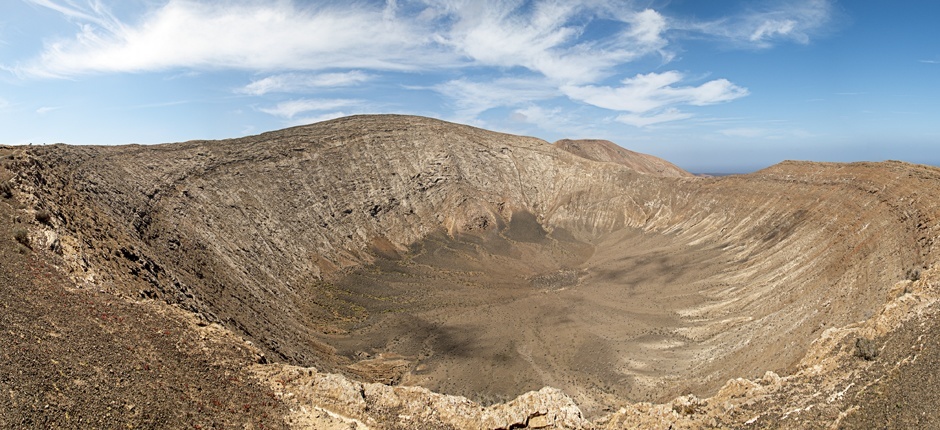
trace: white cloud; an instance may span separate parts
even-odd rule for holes
[[[683,75],[675,70],[662,73],[639,74],[632,78],[623,79],[622,86],[616,88],[591,86],[568,86],[561,88],[569,97],[601,108],[638,113],[643,113],[672,105],[688,105],[701,106],[730,101],[747,95],[749,90],[738,86],[725,79],[716,79],[697,86],[672,86],[684,79]]]
[[[323,88],[354,86],[372,80],[374,76],[357,70],[341,73],[330,73],[314,74],[292,73],[279,74],[266,77],[252,82],[236,91],[240,93],[259,96],[269,93],[305,92]]]
[[[438,36],[439,41],[480,64],[509,68],[522,67],[539,73],[557,82],[576,83],[590,82],[609,74],[612,67],[664,49],[666,42],[660,35],[666,28],[666,21],[660,14],[652,10],[637,12],[627,9],[627,3],[611,1],[583,2],[541,2],[530,5],[520,2],[492,1],[444,3],[446,7],[435,16],[446,16],[456,21],[451,27]],[[593,18],[600,17],[622,21],[626,28],[605,39],[593,41],[582,40],[585,17]],[[521,12],[526,6],[532,6],[528,12]]]
[[[42,115],[55,110],[61,109],[61,107],[53,107],[45,106],[37,109],[36,112],[37,114]]]
[[[628,19],[632,26],[628,33],[636,41],[649,47],[660,47],[665,46],[666,42],[661,35],[667,28],[667,24],[665,18],[657,12],[651,9],[646,9],[629,17]]]
[[[535,78],[526,79],[522,78],[505,78],[487,82],[479,82],[462,79],[454,80],[439,84],[431,88],[439,93],[452,100],[459,120],[466,120],[474,118],[481,113],[492,108],[510,106],[516,106],[534,101],[547,99],[559,96],[558,90],[543,80]]]
[[[276,106],[268,108],[258,108],[261,112],[287,119],[293,119],[297,114],[314,111],[325,111],[360,105],[361,101],[357,100],[341,99],[299,99],[278,103]]]
[[[38,58],[14,67],[22,75],[45,77],[63,77],[98,72],[135,72],[185,68],[228,68],[252,70],[354,68],[366,68],[386,70],[405,70],[423,66],[453,62],[446,52],[428,52],[420,49],[431,41],[426,29],[404,20],[390,19],[384,8],[357,4],[336,6],[302,7],[290,1],[271,2],[258,0],[220,1],[171,0],[146,14],[141,21],[132,25],[116,22],[98,1],[90,1],[91,12],[75,11],[75,1],[34,0],[37,4],[52,8],[72,18],[86,21],[74,38],[47,43]]]
[[[531,104],[515,110],[510,114],[509,119],[514,122],[532,124],[542,130],[553,132],[563,135],[569,138],[574,138],[592,136],[596,136],[599,132],[591,127],[593,124],[575,116],[571,111],[557,107],[553,108],[545,108],[535,104]]]
[[[686,21],[676,20],[672,25],[678,29],[703,33],[728,40],[735,44],[760,48],[768,48],[780,41],[792,41],[803,44],[809,43],[813,35],[827,31],[833,16],[833,8],[830,0],[802,0],[793,2],[769,2],[770,8],[762,10],[749,10],[736,15],[712,21]]]
[[[749,37],[749,40],[753,42],[760,42],[776,36],[786,36],[793,33],[797,25],[797,22],[791,19],[775,20],[771,19],[762,22],[753,32]]]
[[[120,27],[120,23],[107,9],[99,0],[88,1],[84,6],[74,0],[67,0],[64,2],[52,0],[24,0],[30,3],[51,9],[62,14],[70,19],[90,22],[109,29],[114,30]]]
[[[360,2],[281,0],[180,0],[142,1],[151,8],[133,20],[118,20],[104,5],[106,0],[25,0],[60,13],[81,28],[73,37],[47,41],[39,55],[17,64],[0,66],[24,77],[74,77],[87,74],[167,71],[197,73],[236,69],[258,73],[256,79],[233,91],[255,96],[277,93],[318,93],[325,89],[355,86],[382,78],[382,71],[410,71],[423,73],[432,81],[420,88],[433,90],[451,101],[457,121],[474,122],[482,112],[499,107],[521,108],[516,112],[550,125],[552,110],[535,111],[532,103],[560,97],[618,112],[620,122],[641,126],[689,118],[691,114],[678,110],[682,105],[701,106],[729,101],[748,95],[748,90],[722,78],[695,85],[679,85],[685,77],[678,72],[639,74],[623,80],[621,86],[598,86],[596,82],[616,75],[626,64],[652,56],[669,63],[674,55],[669,45],[676,29],[713,35],[760,47],[782,39],[803,42],[828,20],[831,8],[826,0],[802,0],[776,9],[744,13],[718,22],[685,22],[651,9],[637,9],[634,2],[619,0],[395,0]],[[256,109],[290,121],[313,119],[362,107],[363,100],[335,99],[294,99]]]
[[[663,33],[668,30],[667,19],[652,9],[636,11],[630,3],[615,0],[551,1],[529,2],[493,0],[411,0],[364,3],[330,3],[307,7],[296,1],[229,0],[225,1],[167,0],[133,23],[119,21],[97,0],[85,0],[88,6],[79,7],[80,0],[31,0],[81,23],[81,30],[75,37],[48,42],[38,57],[12,66],[19,75],[41,77],[67,77],[90,73],[162,71],[177,68],[204,69],[238,69],[259,71],[349,69],[388,70],[424,70],[471,66],[522,67],[563,83],[586,83],[611,74],[616,66],[656,52],[670,59]],[[604,37],[583,37],[587,25],[598,18],[613,22]]]
[[[646,115],[633,113],[629,114],[622,114],[615,119],[620,122],[638,127],[644,127],[661,123],[691,118],[692,114],[682,112],[675,108],[669,108],[662,112],[655,114]]]
[[[546,109],[534,104],[513,111],[510,116],[510,120],[533,124],[545,130],[557,131],[559,127],[564,124],[568,124],[570,120],[560,108]]]

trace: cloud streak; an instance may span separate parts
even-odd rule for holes
[[[92,23],[112,31],[120,31],[122,24],[108,10],[99,0],[87,1],[84,6],[74,1],[68,1],[64,2],[52,0],[24,0],[27,2],[38,6],[45,7],[60,13],[67,18],[79,21],[83,21]]]
[[[631,78],[624,79],[620,87],[576,86],[567,86],[562,88],[566,95],[572,99],[605,109],[630,112],[619,117],[618,121],[637,126],[643,126],[689,118],[690,114],[680,112],[676,107],[682,105],[703,106],[727,102],[749,95],[748,89],[736,85],[725,79],[712,80],[697,86],[677,86],[685,77],[675,70],[662,73],[639,74]]]
[[[145,14],[139,22],[127,24],[116,19],[100,1],[88,0],[83,8],[74,0],[29,0],[82,23],[78,35],[48,42],[38,57],[9,67],[23,77],[68,77],[94,73],[162,71],[175,68],[206,69],[238,69],[254,71],[352,69],[383,70],[419,70],[479,66],[527,69],[554,80],[570,83],[586,83],[611,74],[613,67],[656,52],[665,56],[667,20],[655,10],[632,10],[629,4],[613,0],[555,2],[419,0],[308,6],[285,0],[274,2],[255,0],[215,1],[171,0]],[[612,20],[617,26],[604,37],[595,40],[583,37],[587,24],[598,19]]]
[[[448,18],[453,24],[437,34],[435,39],[478,64],[508,68],[521,67],[540,74],[554,81],[573,83],[592,81],[606,75],[612,67],[663,50],[667,42],[660,36],[666,29],[666,20],[654,10],[633,11],[626,8],[625,3],[612,1],[584,2],[537,2],[525,11],[527,4],[517,1],[443,2],[434,10],[435,16]],[[586,40],[581,37],[585,29],[582,23],[597,18],[610,19],[618,22],[620,29],[601,40]]]
[[[244,87],[237,90],[238,93],[258,96],[270,93],[296,93],[311,92],[327,88],[345,87],[359,85],[375,78],[374,76],[357,70],[341,73],[306,74],[296,73],[288,73],[269,76],[252,82]]]
[[[261,111],[268,114],[286,119],[292,119],[298,114],[315,111],[326,111],[355,106],[362,104],[361,100],[341,99],[301,99],[282,102],[272,107],[258,109]]]
[[[833,8],[829,0],[802,0],[793,2],[766,3],[771,6],[760,10],[746,10],[736,15],[710,21],[692,21],[676,20],[673,24],[676,29],[702,34],[725,40],[735,45],[753,47],[762,49],[771,47],[779,43],[788,41],[803,44],[809,43],[816,34],[827,31],[833,15]]]
[[[470,120],[492,108],[517,106],[536,101],[550,99],[559,95],[556,88],[539,79],[505,78],[486,82],[472,81],[465,79],[452,80],[432,87],[433,90],[452,100],[457,114],[457,120]]]
[[[136,26],[117,23],[99,2],[91,2],[93,14],[84,12],[52,0],[32,0],[37,4],[60,12],[70,18],[87,21],[74,38],[48,42],[39,57],[13,68],[23,76],[64,77],[93,73],[158,71],[179,68],[211,69],[226,68],[262,71],[287,69],[320,70],[334,68],[366,68],[384,70],[406,70],[454,61],[453,55],[442,53],[417,55],[420,47],[430,42],[420,26],[406,21],[388,18],[384,8],[365,5],[302,7],[290,1],[267,2],[258,1],[204,2],[189,0],[172,0],[150,12]]]
[[[806,43],[830,19],[831,7],[827,0],[804,0],[763,10],[753,10],[715,21],[686,20],[620,0],[395,0],[360,2],[302,2],[294,0],[168,0],[150,4],[150,9],[133,20],[119,21],[102,0],[25,0],[54,11],[80,26],[74,36],[46,41],[38,55],[15,64],[0,66],[24,78],[76,78],[93,74],[240,70],[253,73],[256,79],[231,89],[234,93],[259,98],[272,94],[314,95],[318,97],[286,101],[256,109],[282,119],[293,119],[313,111],[319,116],[363,104],[362,100],[323,97],[323,93],[387,80],[386,72],[408,72],[432,77],[425,86],[403,85],[398,88],[431,90],[449,102],[457,119],[470,122],[491,109],[505,107],[526,110],[531,118],[548,118],[559,113],[534,104],[564,98],[584,106],[613,111],[617,121],[639,127],[691,118],[681,106],[703,106],[731,101],[748,95],[748,90],[722,78],[695,85],[680,85],[686,78],[679,72],[648,73],[622,79],[619,86],[601,85],[641,59],[653,59],[667,65],[680,47],[671,46],[685,34],[706,35],[753,47],[767,47],[784,40]]]
[[[623,114],[617,117],[616,120],[623,123],[637,127],[645,127],[657,124],[692,118],[692,114],[682,112],[676,108],[669,108],[661,112],[654,114]]]

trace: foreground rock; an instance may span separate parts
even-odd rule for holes
[[[322,374],[313,369],[288,366],[255,366],[254,371],[292,407],[290,423],[302,427],[315,424],[324,414],[359,428],[412,429],[416,428],[491,429],[532,428],[583,428],[591,426],[570,398],[557,389],[549,388],[527,393],[505,404],[484,407],[463,397],[438,394],[420,387],[392,387],[380,384],[355,382],[336,374]]]

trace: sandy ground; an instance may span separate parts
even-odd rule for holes
[[[685,244],[672,236],[625,230],[592,244],[559,239],[531,226],[514,225],[501,235],[450,240],[441,234],[414,247],[412,255],[400,260],[387,260],[351,274],[336,282],[339,289],[351,292],[347,299],[359,303],[370,317],[347,327],[349,334],[326,339],[351,361],[407,361],[397,382],[408,385],[420,385],[442,393],[461,395],[486,403],[508,400],[522,393],[546,386],[558,387],[573,396],[587,412],[599,412],[625,401],[658,399],[664,392],[663,381],[673,386],[693,372],[690,366],[703,347],[673,333],[677,328],[689,326],[676,312],[705,302],[697,292],[698,284],[729,265],[731,258],[715,246]]]

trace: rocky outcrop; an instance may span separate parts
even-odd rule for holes
[[[270,365],[253,367],[256,374],[293,407],[290,417],[292,423],[299,426],[315,426],[321,419],[340,420],[352,428],[410,429],[419,428],[456,429],[573,429],[589,427],[589,423],[572,400],[558,389],[548,388],[526,393],[507,403],[484,407],[463,397],[443,395],[418,387],[393,387],[381,384],[356,382],[336,374],[321,374],[314,369],[289,366]],[[324,411],[319,414],[311,411]]]

